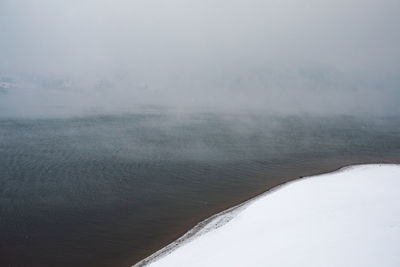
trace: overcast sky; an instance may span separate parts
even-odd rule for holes
[[[335,113],[360,113],[397,114],[400,110],[397,106],[400,94],[400,0],[394,0],[279,0],[108,0],[0,0],[0,78],[19,83],[12,88],[0,87],[0,112],[17,114],[42,109],[50,101],[56,106],[73,106],[97,108],[106,112],[122,107],[128,109],[146,103],[185,107],[224,107],[228,109],[247,108],[267,109],[284,112]],[[68,80],[68,84],[38,83],[37,80]],[[82,95],[91,97],[90,101],[82,99]]]

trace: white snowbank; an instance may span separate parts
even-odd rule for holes
[[[232,218],[232,212],[226,212],[212,219],[208,227],[208,232],[201,235],[197,234],[191,241],[185,242],[176,249],[171,249],[176,243],[152,257],[149,265],[153,267],[236,266],[305,266],[309,267],[346,266],[356,267],[375,266],[400,266],[400,165],[362,165],[343,169],[333,173],[315,176],[289,183],[248,203]],[[218,225],[225,217],[232,220],[217,229],[210,230],[210,225]],[[135,266],[142,266],[143,261]]]

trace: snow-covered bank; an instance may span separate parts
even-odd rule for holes
[[[293,182],[261,196],[241,207],[220,214],[209,220],[208,225],[200,230],[193,230],[187,237],[188,241],[179,246],[183,238],[149,259],[149,267],[168,266],[280,266],[353,266],[400,266],[400,165],[382,165],[381,164],[349,167],[336,172],[311,177]],[[140,266],[145,262],[141,262],[134,266]],[[177,245],[178,249],[171,249]]]

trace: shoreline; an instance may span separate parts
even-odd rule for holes
[[[264,196],[279,190],[288,185],[307,179],[316,177],[316,176],[333,174],[345,171],[354,168],[362,166],[379,165],[396,165],[400,162],[392,161],[384,161],[379,163],[377,162],[357,163],[339,166],[329,171],[321,171],[292,178],[286,180],[270,187],[263,191],[231,207],[216,213],[205,219],[197,223],[182,235],[176,239],[147,257],[132,265],[132,267],[144,267],[166,256],[182,246],[203,235],[224,225],[230,221],[239,213],[249,205]]]

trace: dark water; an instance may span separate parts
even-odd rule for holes
[[[19,120],[0,120],[0,266],[129,266],[176,238],[197,222],[216,212],[238,203],[277,184],[302,175],[332,170],[342,165],[366,162],[400,162],[400,118],[357,119],[350,117],[272,117],[251,115],[221,116],[203,113],[183,116],[152,114],[63,119]]]

